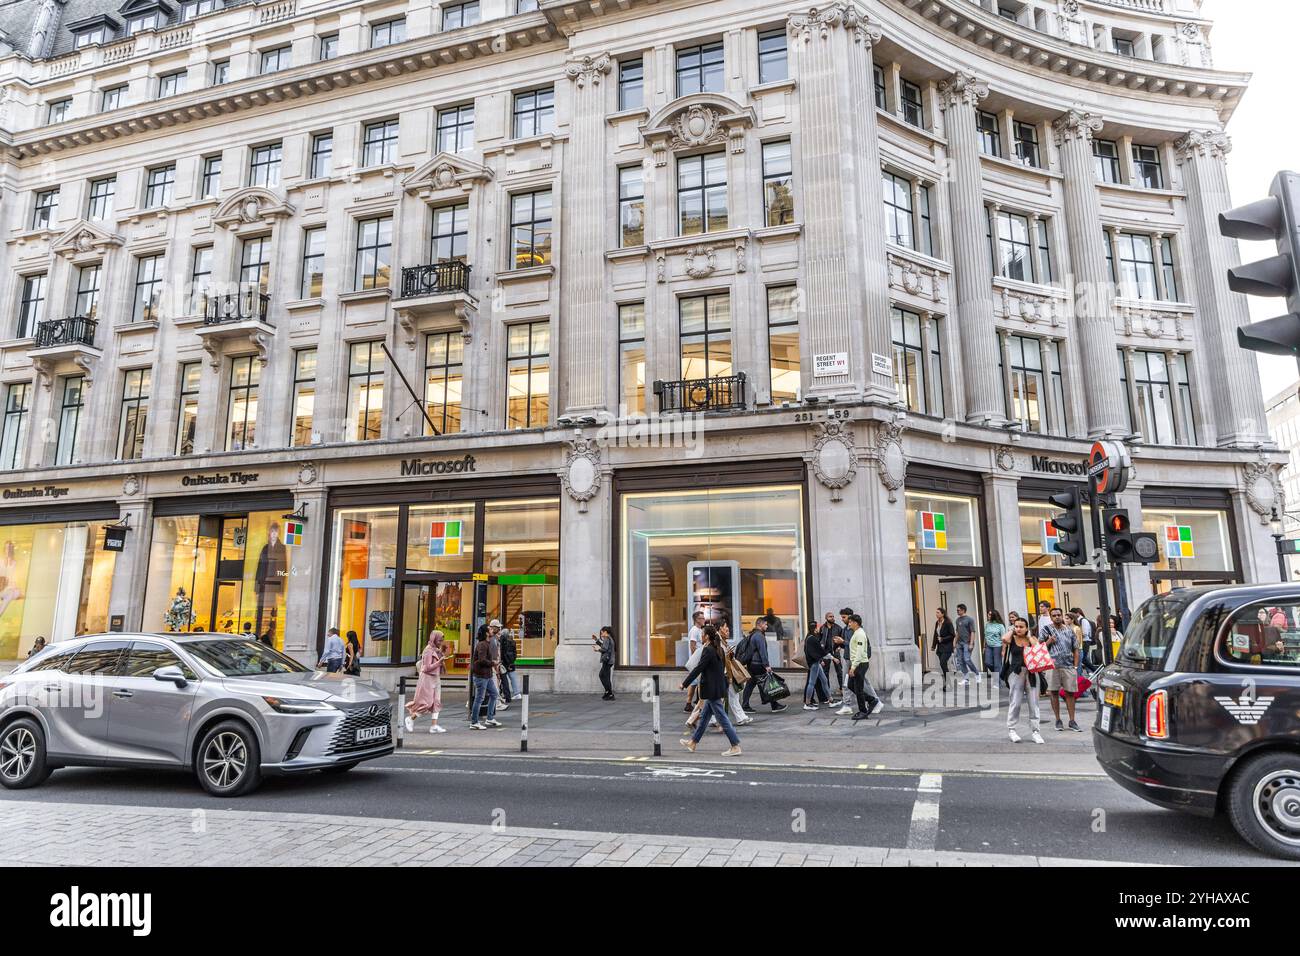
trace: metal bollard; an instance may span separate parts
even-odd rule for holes
[[[405,678],[400,678],[399,683],[398,707],[395,719],[396,748],[401,749],[404,745],[404,735],[405,731],[404,718],[406,710]]]
[[[528,726],[529,704],[529,674],[524,674],[523,678],[521,702],[520,731],[520,751],[526,753],[528,749]]]
[[[652,677],[653,686],[652,697],[653,729],[653,756],[658,757],[662,755],[660,720],[660,680],[659,675],[655,673]]]

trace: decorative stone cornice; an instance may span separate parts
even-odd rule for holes
[[[938,91],[939,102],[941,110],[946,111],[959,104],[975,107],[986,98],[989,92],[988,84],[967,71],[958,71],[939,84]]]
[[[1231,137],[1221,130],[1192,130],[1173,143],[1178,162],[1182,163],[1194,158],[1211,159],[1225,162],[1232,149]]]
[[[1080,109],[1072,108],[1052,122],[1052,126],[1055,143],[1060,147],[1078,138],[1090,144],[1095,133],[1101,130],[1103,123],[1100,117]]]
[[[594,87],[600,86],[604,75],[610,72],[613,64],[609,53],[600,54],[569,58],[565,67],[565,75],[580,88],[584,88],[589,84]]]
[[[828,39],[835,29],[842,28],[851,32],[855,42],[871,47],[882,38],[882,30],[879,24],[873,21],[861,10],[849,3],[835,3],[825,7],[813,7],[805,14],[792,15],[787,22],[787,31],[790,36],[806,43],[815,37],[823,40]]]

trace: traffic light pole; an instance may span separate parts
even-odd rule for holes
[[[1103,664],[1110,664],[1113,660],[1107,574],[1103,571],[1096,570],[1099,606],[1101,614],[1101,643]],[[1090,486],[1085,486],[1084,492],[1089,502],[1094,546],[1104,551],[1104,541],[1101,517],[1101,499]]]

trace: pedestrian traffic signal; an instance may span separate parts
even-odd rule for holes
[[[1063,510],[1049,521],[1057,533],[1056,551],[1064,557],[1067,566],[1078,566],[1088,564],[1083,518],[1083,493],[1078,489],[1071,489],[1049,496],[1049,503]]]
[[[1104,524],[1105,528],[1105,550],[1113,562],[1122,564],[1127,563],[1150,564],[1158,559],[1158,544],[1155,534],[1132,531],[1128,511],[1123,509],[1114,509],[1107,512]]]
[[[1238,330],[1238,345],[1248,350],[1278,355],[1296,355],[1300,345],[1300,175],[1285,170],[1275,177],[1268,198],[1219,214],[1219,230],[1224,237],[1260,241],[1275,240],[1278,252],[1277,256],[1228,269],[1228,284],[1233,291],[1250,295],[1287,298],[1288,315],[1242,326]]]

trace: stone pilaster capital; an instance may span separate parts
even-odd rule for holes
[[[843,28],[852,34],[854,41],[871,49],[882,37],[882,27],[854,4],[841,2],[809,9],[807,13],[790,15],[787,24],[787,32],[792,37],[806,42],[816,38],[826,41],[837,28]]]
[[[1174,142],[1175,155],[1180,163],[1196,158],[1213,159],[1224,163],[1232,147],[1231,137],[1221,130],[1192,130]]]
[[[605,74],[609,73],[612,67],[612,61],[608,52],[571,58],[565,64],[565,75],[580,88],[590,85],[594,87],[599,86]]]
[[[1087,144],[1091,144],[1094,134],[1104,126],[1102,120],[1094,114],[1078,109],[1071,109],[1053,121],[1052,126],[1054,138],[1058,147],[1079,139]]]
[[[988,84],[969,71],[958,71],[938,85],[938,93],[940,108],[945,112],[959,104],[975,107],[986,98],[989,92]]]

